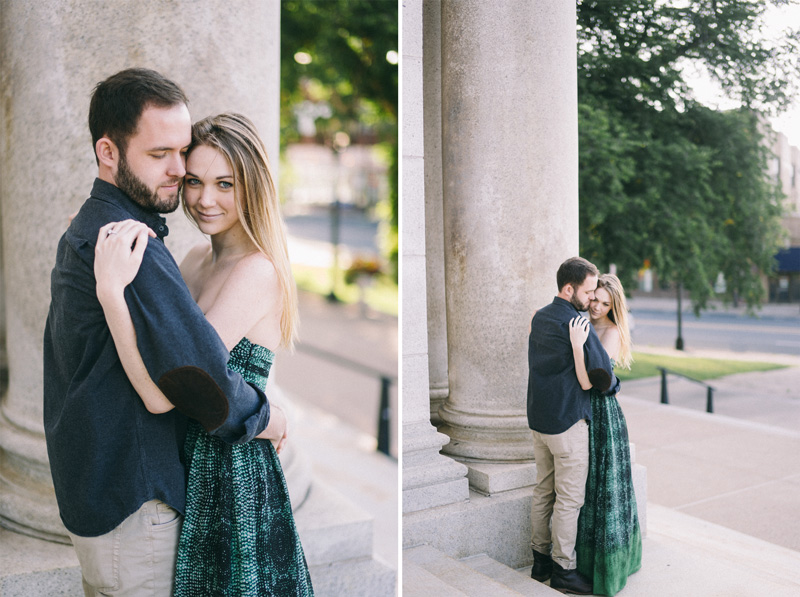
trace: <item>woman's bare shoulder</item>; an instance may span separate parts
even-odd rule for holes
[[[267,256],[260,252],[256,251],[243,256],[234,266],[228,279],[228,283],[239,284],[245,283],[249,286],[258,288],[262,290],[269,290],[274,288],[278,283],[278,277],[274,264]]]
[[[620,345],[620,334],[618,326],[615,323],[602,330],[603,331],[598,336],[603,346],[612,358],[617,358]]]

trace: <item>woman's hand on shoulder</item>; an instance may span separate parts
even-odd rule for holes
[[[576,316],[569,322],[569,330],[570,340],[573,348],[581,348],[585,343],[588,337],[590,323],[588,319],[580,316]]]
[[[97,295],[101,302],[105,299],[116,294],[121,294],[125,287],[133,281],[140,268],[149,237],[155,238],[155,233],[143,223],[133,220],[126,220],[121,222],[113,222],[100,228],[95,249],[94,271],[97,284]]]

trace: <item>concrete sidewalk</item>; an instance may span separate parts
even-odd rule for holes
[[[376,439],[381,391],[380,374],[393,378],[389,393],[390,405],[390,453],[397,458],[398,400],[398,318],[380,313],[371,312],[364,318],[358,305],[330,303],[324,297],[300,291],[300,341],[293,355],[283,350],[277,354],[274,370],[275,381],[288,394],[332,414],[364,434]],[[362,365],[368,369],[355,369],[336,361],[339,357]],[[306,346],[325,353],[309,352]]]
[[[631,440],[635,445],[636,461],[648,468],[648,503],[660,505],[790,549],[800,551],[800,519],[796,515],[800,507],[800,433],[739,419],[621,396],[620,401],[626,416]]]
[[[636,461],[648,468],[648,502],[661,505],[800,552],[800,518],[795,517],[800,505],[800,356],[712,351],[695,351],[689,355],[779,363],[788,366],[779,370],[736,374],[708,382],[714,389],[714,414],[706,414],[706,391],[704,387],[676,376],[668,376],[669,405],[660,404],[661,381],[659,377],[623,382],[619,398],[627,419],[631,441],[636,445]],[[685,354],[664,349],[665,355]]]
[[[670,349],[655,349],[647,347],[646,352],[650,354],[662,354],[673,357],[697,357],[772,363],[785,366],[784,369],[736,374],[705,382],[713,388],[713,412],[718,414],[796,431],[800,431],[800,356],[753,353],[733,353],[728,351],[710,350],[678,351]],[[667,375],[667,391],[669,404],[701,412],[706,411],[706,387],[675,375]],[[622,395],[631,396],[653,402],[660,402],[662,381],[660,376],[622,382]]]
[[[282,352],[277,355],[275,373],[279,385],[289,394],[333,414],[362,432],[376,438],[381,390],[380,374],[391,377],[393,382],[390,388],[390,453],[397,459],[399,419],[397,376],[399,351],[398,317],[369,310],[365,317],[359,305],[332,303],[320,296],[304,291],[299,292],[300,341],[294,354]],[[289,222],[288,246],[292,263],[326,268],[331,266],[332,246],[326,239],[314,240],[305,235],[307,231],[297,222]],[[356,245],[341,244],[339,253],[343,263],[361,252]],[[337,356],[365,366],[374,371],[358,370],[335,362]],[[363,231],[358,236],[363,241]]]
[[[651,502],[648,506],[648,533],[643,542],[642,568],[630,577],[625,587],[617,595],[623,597],[749,597],[768,595],[772,597],[794,597],[800,594],[800,552],[781,547],[665,507],[656,505]]]

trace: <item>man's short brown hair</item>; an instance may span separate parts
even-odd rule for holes
[[[582,285],[588,275],[593,275],[598,276],[599,272],[596,266],[587,260],[577,256],[568,259],[562,263],[557,272],[557,281],[559,293],[568,283],[576,287]]]

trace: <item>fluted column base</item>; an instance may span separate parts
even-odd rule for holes
[[[489,411],[476,411],[466,412],[457,409],[451,402],[447,402],[440,410],[440,415],[444,423],[440,428],[440,432],[448,434],[450,441],[443,449],[443,453],[463,462],[503,463],[533,461],[533,447],[531,433],[527,425],[527,416],[516,411],[507,412]]]
[[[59,543],[70,543],[67,533],[60,518],[49,468],[44,435],[40,432],[17,425],[9,419],[4,411],[0,409],[0,525],[11,530],[35,537]]]
[[[444,404],[449,394],[449,387],[446,382],[442,384],[437,384],[431,383],[429,392],[430,400],[430,419],[432,424],[437,427],[442,424],[442,421],[439,414],[439,410]]]

